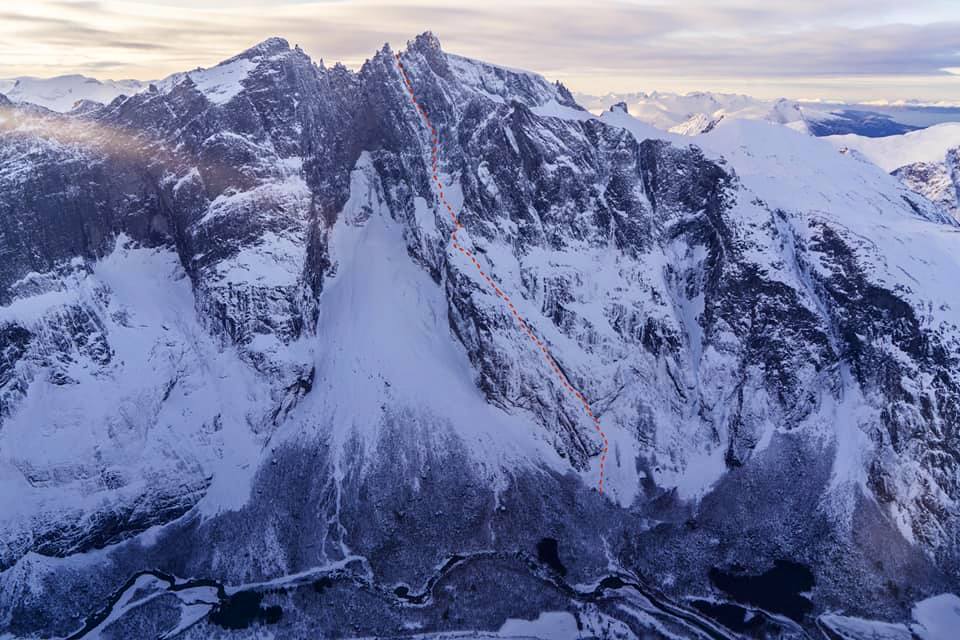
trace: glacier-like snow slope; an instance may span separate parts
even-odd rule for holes
[[[572,383],[589,398],[611,440],[606,494],[595,493],[601,444],[592,426],[474,267],[450,246],[451,220],[432,185],[429,133],[408,100],[390,47],[384,47],[357,72],[320,65],[275,37],[211,69],[182,73],[128,98],[65,116],[0,100],[0,453],[3,488],[22,495],[1,519],[0,630],[16,637],[68,635],[100,608],[113,609],[95,628],[105,635],[221,635],[230,594],[246,591],[283,611],[254,609],[248,636],[273,623],[276,634],[521,633],[533,628],[570,629],[562,609],[639,637],[734,637],[688,599],[736,603],[768,634],[801,638],[821,613],[903,622],[916,601],[955,589],[958,577],[960,358],[956,296],[949,279],[959,266],[957,223],[873,164],[787,126],[726,117],[695,137],[660,131],[617,108],[597,117],[580,108],[567,90],[538,76],[447,54],[425,33],[400,53],[412,83],[440,138],[439,181],[464,228],[458,236],[511,298]],[[783,558],[804,564],[817,580],[785,598],[810,602],[809,614],[739,596],[712,569],[758,577]],[[227,586],[199,613],[144,571]],[[147,601],[123,585],[142,578],[161,591]]]
[[[718,112],[737,112],[747,109],[756,109],[764,102],[749,96],[738,94],[724,94],[704,92],[692,92],[684,95],[655,91],[650,93],[620,94],[612,94],[599,98],[575,95],[586,107],[598,112],[605,110],[612,104],[622,101],[635,118],[662,130],[666,130],[681,124],[697,114],[711,116]]]
[[[886,171],[891,172],[908,165],[923,162],[928,163],[943,162],[948,150],[960,147],[960,123],[943,123],[921,130],[900,135],[880,138],[869,138],[851,134],[826,137],[826,139],[837,148],[854,149]]]

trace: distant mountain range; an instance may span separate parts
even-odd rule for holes
[[[617,103],[624,103],[632,116],[657,128],[687,135],[696,135],[723,118],[754,119],[778,123],[818,136],[853,134],[871,137],[879,137],[900,134],[942,122],[960,121],[960,105],[878,104],[869,105],[787,100],[762,100],[747,95],[704,92],[681,94],[654,91],[650,93],[609,94],[604,96],[574,94],[579,103],[594,112],[600,112]]]
[[[597,96],[580,93],[573,94],[578,103],[596,114],[617,103],[623,102],[635,118],[664,130],[687,135],[702,133],[721,118],[760,119],[787,125],[817,136],[852,134],[870,137],[896,135],[944,122],[960,121],[960,103],[926,104],[906,101],[896,102],[847,103],[780,99],[764,100],[741,94],[698,92],[683,94],[653,91]],[[67,112],[86,101],[104,104],[121,95],[130,95],[150,87],[151,81],[127,80],[102,80],[75,74],[50,78],[24,77],[0,79],[0,92],[12,101],[32,103],[57,112]],[[188,74],[179,72],[164,79],[152,82],[158,85],[170,85]],[[204,71],[196,68],[194,74]]]
[[[25,76],[0,80],[0,92],[13,102],[26,102],[38,105],[57,112],[69,112],[78,102],[85,101],[107,103],[120,95],[129,95],[144,89],[148,84],[135,80],[99,80],[81,75],[65,75],[51,78],[40,78]]]

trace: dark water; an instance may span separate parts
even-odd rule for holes
[[[335,584],[332,578],[328,576],[324,576],[313,582],[313,587],[317,593],[322,593],[326,590],[331,587]]]
[[[558,540],[551,538],[542,538],[537,545],[537,552],[538,560],[550,567],[561,576],[565,576],[567,572],[566,568],[561,562],[559,558]]]
[[[222,584],[210,579],[189,580],[178,582],[175,577],[160,571],[150,570],[136,573],[119,589],[113,594],[105,607],[101,610],[87,617],[83,629],[69,636],[67,640],[78,640],[87,636],[94,631],[108,618],[114,607],[128,590],[133,588],[140,576],[150,575],[166,583],[168,592],[173,593],[199,587],[211,587],[216,590],[218,601],[210,613],[210,620],[222,627],[236,629],[245,628],[257,621],[272,624],[278,622],[282,615],[281,606],[260,607],[263,594],[252,591],[245,591],[228,596]]]
[[[242,629],[247,628],[256,622],[275,624],[280,620],[282,613],[282,608],[276,605],[265,607],[260,606],[264,594],[252,591],[244,591],[235,594],[221,601],[210,613],[209,620],[219,626],[229,629]]]
[[[746,574],[741,567],[734,565],[729,572],[714,567],[709,570],[709,578],[714,585],[738,601],[748,603],[769,611],[783,614],[797,622],[802,622],[804,618],[813,611],[813,603],[800,593],[809,591],[815,584],[814,574],[807,565],[785,560],[779,559],[774,562],[774,567],[758,575]]]
[[[470,556],[452,555],[448,559],[440,569],[439,571],[429,578],[424,590],[418,594],[411,594],[408,586],[404,585],[397,586],[393,591],[394,596],[406,603],[416,605],[422,605],[430,601],[432,592],[439,580],[456,567],[470,560]]]

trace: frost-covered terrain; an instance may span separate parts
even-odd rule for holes
[[[657,130],[620,105],[595,117],[565,89],[538,76],[445,53],[436,37],[423,33],[399,52],[417,99],[440,138],[438,180],[461,224],[457,237],[509,297],[571,384],[589,400],[611,442],[603,496],[597,490],[602,443],[588,417],[471,262],[449,244],[453,224],[433,180],[431,133],[408,96],[389,45],[356,71],[320,64],[274,37],[214,67],[174,75],[130,96],[65,114],[0,100],[0,637],[360,637],[865,638],[888,631],[939,640],[955,621],[960,577],[960,300],[953,281],[960,265],[960,228],[952,217],[859,154],[840,154],[831,143],[762,119],[721,118],[684,135]]]

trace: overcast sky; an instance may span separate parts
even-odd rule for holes
[[[83,0],[0,1],[0,77],[80,73],[100,78],[152,79],[185,69],[211,65],[267,37],[279,34],[317,58],[358,66],[386,41],[398,49],[418,32],[433,30],[446,50],[510,66],[534,70],[567,84],[571,89],[593,93],[662,90],[673,91],[712,90],[750,93],[762,97],[943,100],[960,103],[960,0],[611,0],[532,2],[521,0],[421,0],[409,2],[390,0],[265,1],[241,0],[162,0],[131,2]]]

